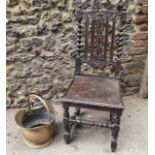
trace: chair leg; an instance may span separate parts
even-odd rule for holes
[[[75,112],[73,118],[74,119],[78,118],[80,115],[80,108],[79,107],[75,107]],[[76,123],[75,126],[75,128],[77,128],[81,125]]]
[[[114,125],[114,127],[112,129],[112,135],[111,148],[112,152],[115,152],[117,147],[117,140],[119,132],[120,126],[120,119],[122,112],[120,113],[115,113],[115,116],[113,113],[112,118],[112,122]]]
[[[76,107],[75,110],[76,117],[77,116],[81,115],[80,114],[80,108]]]
[[[63,120],[64,132],[64,139],[67,145],[68,143],[69,145],[70,139],[70,123],[68,119],[69,119],[69,110],[68,112],[69,108],[70,107],[64,107],[64,112],[63,116],[64,116]]]
[[[110,112],[110,120],[109,121],[111,125],[113,122],[113,118],[115,113],[114,112]]]

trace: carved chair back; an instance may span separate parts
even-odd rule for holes
[[[115,74],[115,77],[119,77],[120,65],[123,48],[123,31],[125,27],[124,22],[125,13],[120,5],[115,6],[115,7],[111,5],[105,9],[100,9],[99,5],[96,7],[95,3],[92,7],[85,9],[82,8],[80,4],[78,8],[77,9],[76,15],[77,23],[77,45],[76,58],[75,56],[76,63],[75,74],[79,76],[81,69],[81,64],[85,63],[92,67],[96,69],[103,69],[107,66],[112,65],[114,69]]]

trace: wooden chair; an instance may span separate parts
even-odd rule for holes
[[[110,128],[112,132],[112,136],[111,147],[113,153],[116,149],[117,145],[117,140],[120,127],[120,118],[124,109],[122,97],[120,91],[120,86],[119,75],[121,62],[123,37],[123,27],[124,11],[121,10],[121,5],[117,5],[116,8],[105,10],[101,10],[97,7],[93,7],[88,9],[82,9],[82,5],[79,5],[77,12],[77,47],[75,59],[75,75],[73,80],[69,86],[63,98],[62,99],[64,111],[63,119],[64,131],[64,138],[67,145],[70,141],[70,132],[72,128],[79,124],[83,124],[88,125]],[[83,108],[97,110],[106,111],[110,112],[110,119],[108,123],[101,123],[93,121],[88,121],[77,118],[80,114],[80,108]],[[92,67],[96,69],[104,69],[108,66],[112,66],[114,73],[114,77],[104,76],[106,75],[101,76],[87,75],[81,73],[82,65],[87,64]],[[73,116],[70,116],[69,111],[69,107],[75,107],[75,112]]]

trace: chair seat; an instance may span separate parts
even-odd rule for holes
[[[118,80],[111,78],[104,77],[90,76],[75,76],[75,77],[68,89],[67,93],[66,94],[62,100],[65,103],[85,104],[89,104],[100,107],[105,107],[112,108],[123,109],[123,105],[122,100],[120,93],[120,89],[119,80]]]

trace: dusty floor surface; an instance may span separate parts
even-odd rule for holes
[[[56,132],[54,140],[52,144],[45,148],[41,149],[32,149],[25,145],[22,139],[19,129],[15,123],[14,118],[15,114],[19,109],[13,110],[7,110],[7,119],[6,117],[7,125],[7,131],[6,135],[7,139],[6,144],[7,142],[7,155],[74,155],[114,155],[112,154],[119,155],[147,155],[147,125],[148,107],[147,100],[140,99],[135,96],[124,97],[125,106],[125,110],[122,117],[121,126],[117,150],[115,153],[112,153],[110,149],[111,134],[109,129],[94,127],[83,126],[78,129],[74,135],[72,142],[68,146],[64,142],[63,136],[62,117],[62,109],[61,105],[56,105],[55,108],[57,112],[56,119]],[[96,115],[93,111],[82,110],[83,117],[89,118],[100,121],[104,121],[103,112],[99,112],[98,111]],[[106,120],[109,115],[105,114]]]

